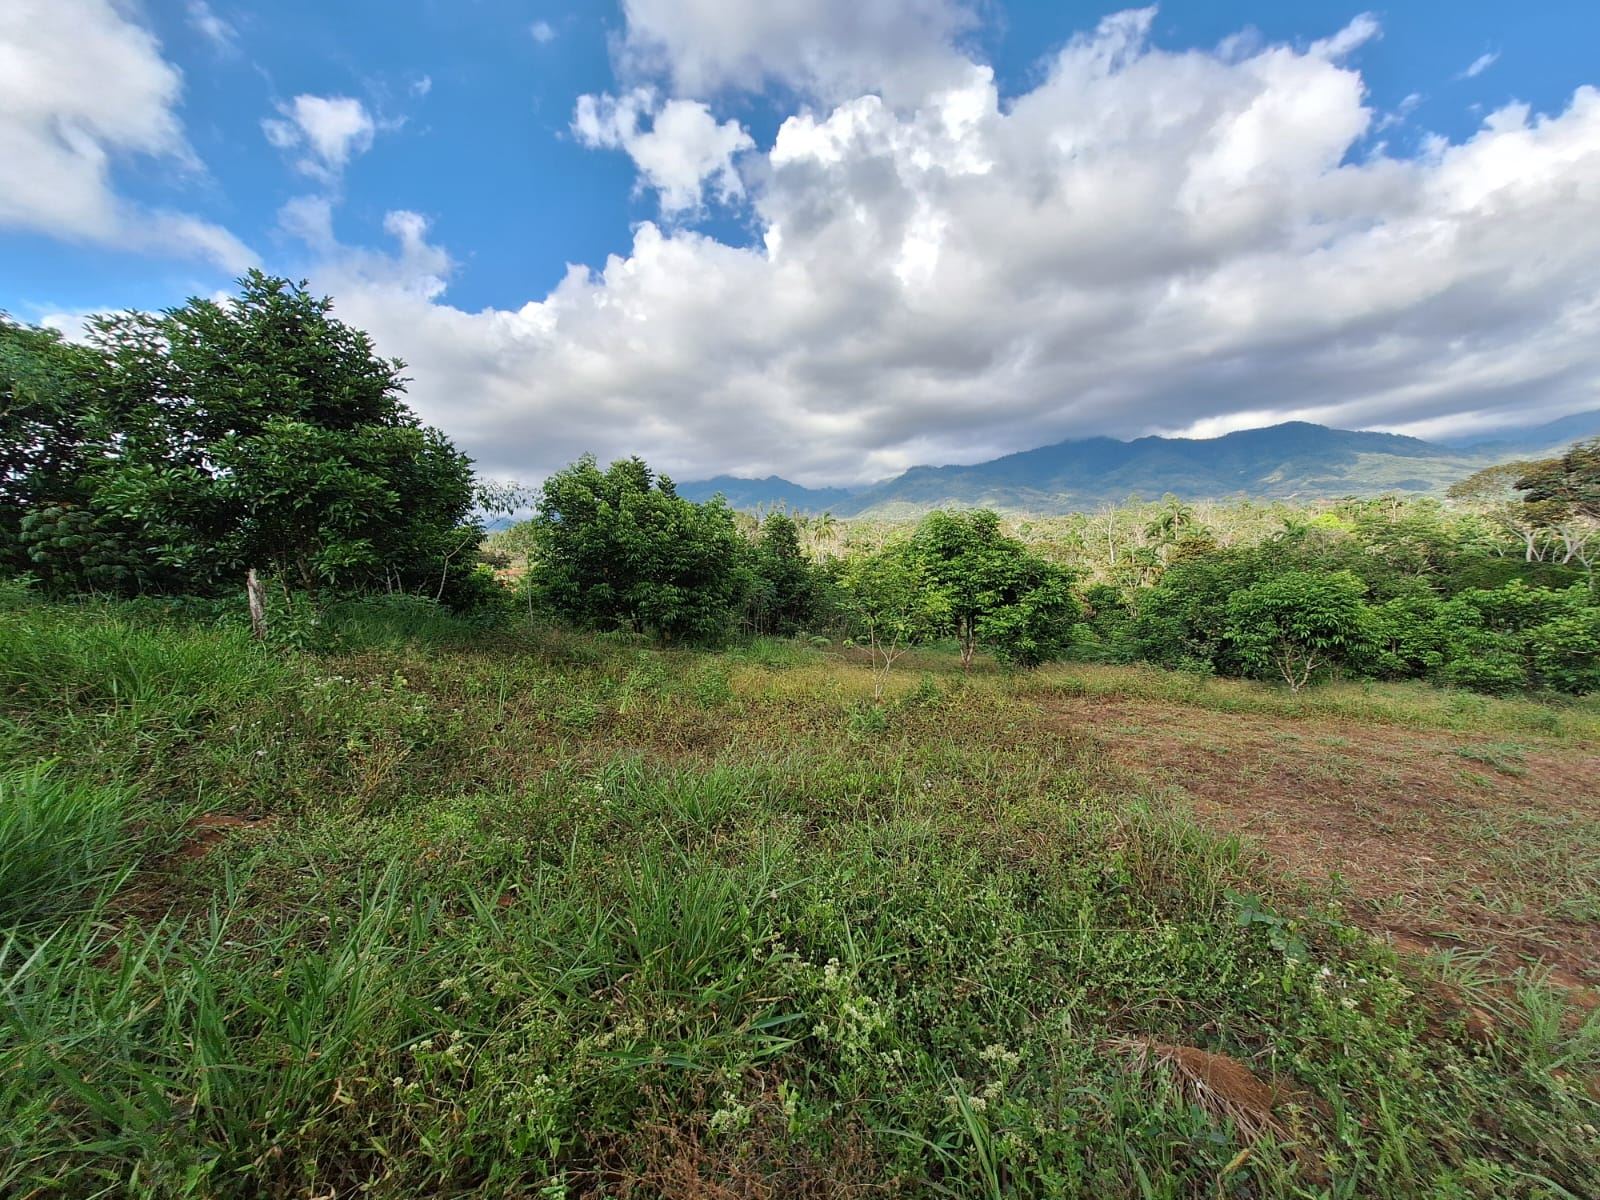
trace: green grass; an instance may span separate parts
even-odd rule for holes
[[[116,790],[67,781],[54,772],[55,763],[41,762],[32,766],[0,772],[0,927],[21,931],[62,914],[98,889],[106,889],[117,874],[124,844],[122,825],[123,798]]]
[[[1347,923],[1326,895],[1275,882],[1255,849],[1212,832],[1107,768],[1090,732],[1063,733],[1040,716],[1064,687],[1182,705],[1470,729],[1506,752],[1503,728],[1554,742],[1583,738],[1590,710],[1504,702],[1455,711],[1452,697],[1407,689],[1306,694],[1101,668],[962,675],[944,655],[918,656],[880,708],[850,655],[769,642],[723,656],[651,649],[552,630],[479,627],[393,605],[334,613],[336,651],[318,656],[261,650],[230,625],[105,607],[15,603],[0,610],[0,745],[7,756],[0,851],[0,1194],[79,1196],[561,1196],[875,1195],[985,1197],[1585,1197],[1600,1187],[1600,1114],[1585,1085],[1600,1069],[1600,1034],[1533,977],[1498,993],[1493,1040],[1474,1039],[1415,969]],[[1278,1090],[1272,1119],[1256,1124],[1143,1044],[1229,1054]],[[202,855],[177,854],[207,811],[257,817]],[[1555,726],[1522,733],[1543,711]]]
[[[1033,685],[1054,683],[1073,695],[1111,695],[1221,711],[1326,720],[1349,720],[1493,735],[1516,732],[1567,743],[1600,744],[1600,696],[1576,698],[1552,696],[1501,698],[1411,681],[1393,682],[1363,681],[1330,684],[1296,693],[1278,687],[1241,680],[1206,677],[1147,666],[1126,667],[1073,664],[1043,668],[1034,678]]]

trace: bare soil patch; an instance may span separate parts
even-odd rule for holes
[[[270,823],[271,818],[256,818],[220,813],[207,813],[196,817],[190,823],[190,835],[187,841],[173,853],[172,858],[179,860],[190,861],[204,857],[235,830],[257,828]]]
[[[1110,696],[1054,701],[1050,718],[1060,730],[1093,735],[1114,765],[1145,783],[1168,789],[1191,804],[1198,819],[1216,829],[1253,838],[1293,874],[1336,881],[1349,892],[1353,917],[1406,952],[1423,953],[1450,948],[1489,953],[1501,967],[1541,966],[1581,1004],[1600,1004],[1600,999],[1600,817],[1600,754],[1584,749],[1358,722],[1232,714]]]

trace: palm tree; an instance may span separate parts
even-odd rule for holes
[[[1186,532],[1193,528],[1196,523],[1195,511],[1175,496],[1169,494],[1164,501],[1163,506],[1146,528],[1146,537],[1161,543],[1168,543],[1178,540]]]

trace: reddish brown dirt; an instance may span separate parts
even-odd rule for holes
[[[1592,848],[1600,822],[1600,753],[1506,737],[1527,747],[1511,754],[1489,747],[1497,738],[1344,721],[1292,719],[1185,709],[1114,697],[1058,700],[1051,718],[1062,731],[1091,734],[1117,766],[1143,783],[1169,789],[1190,803],[1199,819],[1217,829],[1254,839],[1293,875],[1336,880],[1351,893],[1353,916],[1404,951],[1421,954],[1447,948],[1489,952],[1502,967],[1542,966],[1584,1006],[1600,1005],[1600,923],[1552,911],[1556,903],[1580,899],[1553,865],[1574,832]],[[1575,873],[1593,889],[1594,879],[1580,863]]]
[[[787,1131],[788,1123],[770,1080],[760,1079],[761,1092],[749,1099],[749,1125],[735,1135],[711,1135],[703,1095],[694,1113],[645,1123],[624,1141],[598,1148],[598,1160],[609,1163],[591,1180],[579,1180],[580,1195],[635,1200],[824,1200],[871,1200],[900,1193],[896,1181],[884,1181],[883,1164],[874,1160],[865,1131],[847,1121],[834,1128],[830,1153],[824,1157],[795,1144]]]
[[[172,855],[173,859],[188,861],[202,858],[234,830],[262,827],[270,822],[271,818],[252,818],[220,813],[207,813],[194,818],[190,823],[190,838]]]

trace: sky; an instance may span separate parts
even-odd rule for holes
[[[496,477],[534,481],[586,451],[604,460],[635,453],[679,478],[776,473],[812,485],[871,482],[919,463],[973,462],[1075,436],[1220,433],[1292,419],[1444,437],[1600,408],[1600,5],[1590,0],[1395,0],[1386,8],[1317,0],[1173,0],[1145,9],[1059,0],[240,0],[6,0],[0,7],[0,310],[80,336],[86,314],[220,295],[250,266],[309,282],[409,369],[409,402]]]

